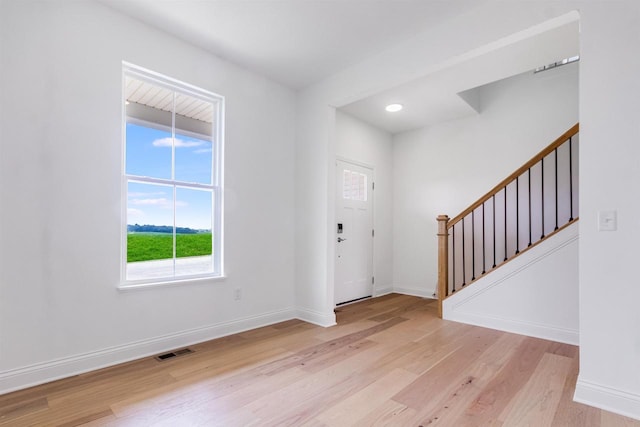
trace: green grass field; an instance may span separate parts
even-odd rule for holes
[[[172,245],[173,245],[172,235],[167,233],[148,233],[138,232],[136,233],[128,233],[127,240],[127,262],[146,261],[150,260],[171,259],[173,255]],[[184,257],[208,255],[212,254],[212,233],[199,233],[197,234],[176,234],[176,253],[177,257]]]

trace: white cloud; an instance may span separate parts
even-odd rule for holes
[[[158,206],[171,205],[171,203],[168,199],[164,198],[145,198],[141,199],[133,199],[129,201],[130,204],[140,206]]]
[[[157,192],[128,192],[128,197],[130,198],[135,197],[139,198],[140,197],[148,197],[153,196],[164,195],[165,193],[166,192],[159,191]]]
[[[192,151],[197,154],[206,153],[211,153],[212,151],[212,149],[210,148],[202,148],[204,149],[199,149]]]
[[[205,143],[201,141],[185,141],[175,137],[175,148],[188,147],[195,147],[200,146]],[[172,138],[166,137],[167,138],[162,138],[154,140],[152,144],[156,147],[172,147]]]
[[[163,209],[173,209],[173,204],[171,200],[166,198],[138,198],[129,200],[129,205],[140,206],[154,206]],[[176,207],[181,207],[188,206],[188,203],[180,200],[177,200],[175,204]],[[131,209],[136,209],[134,208],[128,208]]]

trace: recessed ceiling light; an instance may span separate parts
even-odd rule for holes
[[[389,112],[397,112],[403,109],[403,105],[399,104],[390,104],[385,107],[385,110]]]

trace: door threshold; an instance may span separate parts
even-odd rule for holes
[[[355,299],[339,303],[336,304],[336,307],[345,305],[361,301],[362,300],[372,298],[372,295],[368,295],[370,296],[366,296],[359,298]]]

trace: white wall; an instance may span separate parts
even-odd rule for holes
[[[576,63],[537,74],[526,73],[479,88],[480,114],[401,134],[394,136],[393,164],[394,182],[394,283],[398,288],[413,290],[415,294],[431,295],[435,292],[437,280],[437,215],[446,214],[452,218],[474,202],[576,123],[578,119],[578,66]]]
[[[640,60],[636,48],[640,43],[640,3],[632,1],[586,5],[581,20],[581,37],[582,47],[580,109],[581,121],[581,161],[580,280],[580,370],[576,399],[640,419],[640,313],[640,288],[638,277],[638,242],[640,238],[640,200],[638,196],[640,179],[640,132],[637,101],[640,97]],[[597,212],[610,209],[617,210],[618,226],[616,232],[598,232],[597,227]]]
[[[635,269],[636,242],[640,235],[640,199],[633,197],[640,176],[638,140],[640,136],[635,104],[640,94],[640,59],[635,51],[640,41],[640,5],[634,0],[599,2],[571,0],[516,2],[494,0],[479,3],[465,13],[350,67],[298,94],[296,140],[296,303],[326,319],[332,318],[332,269],[333,249],[328,226],[333,223],[331,163],[335,155],[335,142],[329,137],[333,131],[332,106],[340,106],[443,68],[467,53],[500,39],[576,9],[580,12],[581,59],[580,102],[581,141],[580,212],[581,217],[579,250],[581,370],[576,397],[588,403],[640,418],[640,331],[640,312],[637,307],[640,296]],[[597,211],[604,209],[617,209],[619,218],[618,231],[603,234],[596,231]],[[453,210],[457,202],[451,200],[448,209]]]
[[[298,316],[302,319],[321,325],[328,326],[336,324],[333,279],[334,272],[333,267],[334,246],[334,236],[333,231],[335,203],[335,193],[329,189],[335,185],[335,109],[322,102],[316,102],[316,97],[298,93],[297,102],[295,160],[295,302]]]
[[[368,165],[373,166],[374,172],[375,190],[373,194],[374,210],[374,227],[375,231],[374,246],[374,260],[373,264],[375,281],[374,288],[374,295],[379,295],[390,292],[393,287],[393,250],[392,191],[392,135],[338,110],[336,114],[335,130],[336,156]]]
[[[0,215],[0,392],[60,376],[167,349],[294,316],[294,214],[294,140],[295,96],[291,91],[93,2],[58,2],[0,1],[1,80]],[[121,63],[128,61],[226,96],[225,257],[227,280],[127,292],[118,291],[120,254],[121,92]],[[234,288],[242,288],[242,301],[233,301]]]

